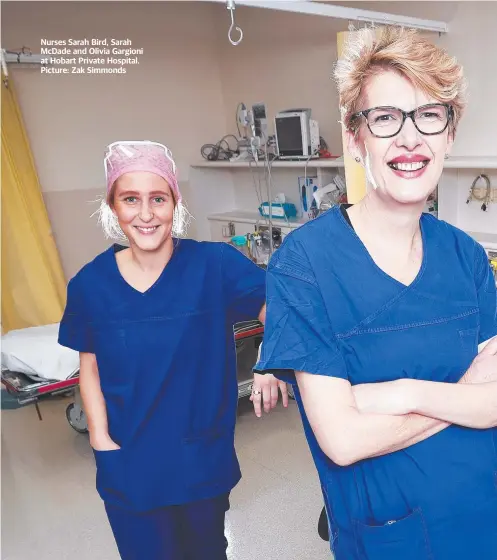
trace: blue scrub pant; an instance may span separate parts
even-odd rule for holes
[[[224,534],[225,514],[229,507],[229,494],[218,497],[177,506],[171,506],[143,513],[131,512],[113,505],[104,504],[122,560],[226,560],[227,541]]]

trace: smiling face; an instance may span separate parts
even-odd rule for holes
[[[423,204],[436,187],[443,169],[444,158],[450,151],[453,140],[449,125],[441,134],[425,135],[418,131],[410,118],[406,119],[400,132],[391,138],[378,138],[369,130],[366,117],[360,117],[360,126],[357,132],[347,131],[349,150],[353,157],[359,157],[365,166],[368,181],[382,198],[402,204]],[[364,100],[358,110],[365,110],[375,107],[396,107],[408,112],[423,106],[440,103],[413,86],[411,82],[396,72],[392,71],[382,71],[369,79],[365,91]],[[380,126],[393,126],[389,123],[396,117],[388,112],[371,114],[369,120],[370,125],[376,123]],[[418,125],[424,131],[431,129],[422,123],[442,116],[429,109],[425,112],[420,111]]]
[[[115,183],[112,201],[112,208],[117,217],[120,226],[130,243],[132,245],[143,251],[155,251],[160,249],[171,236],[175,203],[169,184],[159,175],[149,172],[140,171],[123,174]]]

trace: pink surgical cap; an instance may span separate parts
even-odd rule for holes
[[[144,141],[123,141],[116,142],[108,146],[104,162],[107,186],[107,196],[108,196],[116,180],[122,175],[129,172],[138,171],[144,171],[154,173],[160,176],[168,182],[177,203],[182,201],[177,179],[176,166],[169,149],[165,146],[156,142]]]

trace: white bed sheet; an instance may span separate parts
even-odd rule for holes
[[[41,380],[66,380],[79,370],[79,353],[58,344],[59,323],[54,324],[11,331],[2,337],[1,351],[2,369],[23,373],[36,381]]]

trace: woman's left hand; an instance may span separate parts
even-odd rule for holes
[[[288,407],[288,391],[286,383],[282,381],[280,381],[271,374],[267,374],[263,375],[254,373],[253,389],[250,398],[253,404],[255,413],[257,417],[262,417],[262,406],[267,414],[277,405],[279,394],[281,391],[283,407]]]
[[[357,385],[352,388],[359,412],[373,414],[396,415],[403,415],[411,413],[413,410],[412,397],[413,391],[409,379],[394,380],[396,381],[378,383],[364,384]]]

